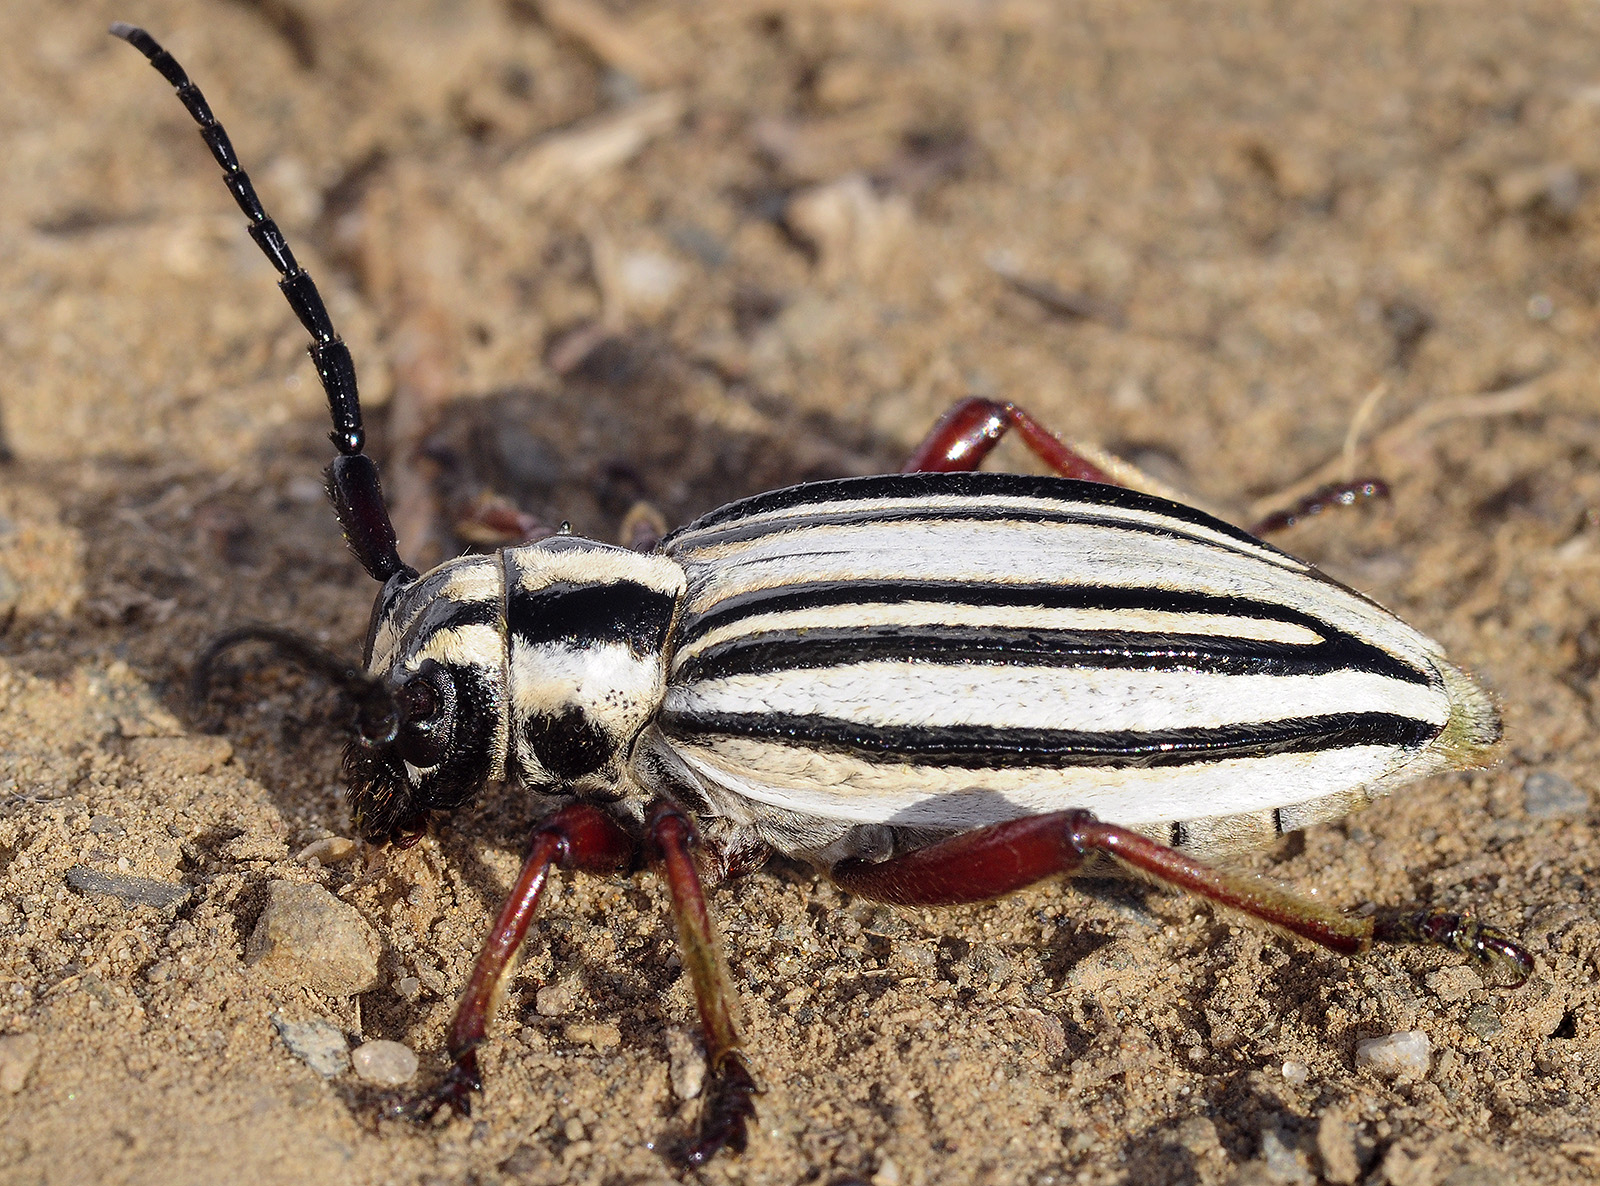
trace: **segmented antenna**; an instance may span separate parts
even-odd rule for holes
[[[396,574],[413,573],[399,558],[395,533],[382,497],[376,465],[363,453],[365,441],[354,364],[347,346],[337,334],[313,278],[299,265],[278,226],[267,214],[222,125],[215,118],[199,88],[193,84],[180,64],[144,29],[118,21],[109,32],[138,49],[171,85],[199,128],[200,135],[223,171],[224,183],[249,222],[248,233],[280,274],[279,288],[312,339],[308,349],[327,397],[333,428],[330,438],[339,452],[329,471],[329,493],[349,546],[374,580],[385,581]]]

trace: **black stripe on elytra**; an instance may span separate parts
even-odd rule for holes
[[[1309,646],[1234,637],[1124,631],[884,624],[861,627],[818,627],[795,631],[764,632],[725,640],[686,659],[671,673],[674,686],[705,680],[874,662],[902,662],[953,665],[976,664],[1037,667],[1110,669],[1280,676],[1318,675],[1337,670],[1365,669],[1366,656],[1329,641]]]
[[[1102,530],[1172,539],[1184,539],[1216,550],[1218,543],[1191,530],[1189,521],[1163,512],[1167,522],[1147,522],[1109,518],[1094,508],[1064,502],[1059,510],[1022,508],[1000,504],[974,504],[946,506],[913,505],[834,511],[823,510],[775,521],[735,521],[711,531],[704,537],[668,549],[668,553],[683,562],[693,562],[695,550],[751,541],[767,536],[783,536],[818,528],[889,524],[1004,523],[1066,525],[1089,525]],[[1254,552],[1268,547],[1252,537],[1243,536]],[[1304,568],[1303,562],[1295,561],[1296,568]]]
[[[699,714],[666,709],[657,718],[666,736],[685,742],[717,737],[749,737],[764,741],[850,755],[874,762],[982,769],[1097,767],[1120,769],[1172,767],[1295,753],[1313,753],[1359,746],[1422,747],[1437,735],[1441,726],[1389,713],[1343,713],[1254,724],[1207,728],[1099,732],[971,726],[919,727],[904,726],[874,727],[834,718],[766,713]]]
[[[1205,527],[1253,547],[1278,551],[1236,527],[1196,509],[1122,486],[1055,477],[982,472],[894,474],[842,479],[798,485],[739,500],[717,509],[666,537],[662,549],[673,555],[673,542],[694,533],[708,531],[758,515],[829,502],[880,499],[1021,497],[1142,511],[1162,515],[1191,526]],[[929,507],[927,514],[936,518],[944,512]]]
[[[608,643],[625,643],[636,655],[645,656],[662,651],[675,609],[675,597],[637,582],[619,581],[605,584],[556,582],[533,591],[515,590],[508,599],[507,622],[512,638],[528,645],[560,643],[578,648]]]
[[[687,619],[680,630],[678,647],[686,647],[711,632],[757,615],[802,611],[839,605],[924,603],[1006,608],[1133,610],[1225,616],[1302,626],[1325,640],[1316,646],[1295,647],[1297,652],[1325,656],[1335,665],[1422,685],[1437,682],[1432,672],[1419,669],[1407,661],[1300,610],[1255,599],[1154,588],[961,582],[862,580],[789,585],[734,595]],[[905,627],[908,632],[919,632],[923,627]]]

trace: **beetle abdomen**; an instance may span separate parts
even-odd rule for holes
[[[1264,812],[1367,791],[1471,760],[1498,736],[1492,708],[1431,641],[1384,610],[1298,561],[1199,511],[1120,488],[1013,474],[909,475],[812,484],[735,503],[671,536],[664,550],[684,565],[690,581],[660,725],[691,766],[707,781],[772,807],[833,819],[952,829],[1076,805],[1130,825]]]

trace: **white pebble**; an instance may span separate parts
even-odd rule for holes
[[[1383,1078],[1422,1077],[1428,1073],[1431,1055],[1431,1043],[1426,1033],[1419,1031],[1402,1031],[1381,1037],[1357,1042],[1355,1054],[1355,1064],[1358,1070],[1368,1070]]]
[[[375,1040],[364,1043],[351,1052],[351,1063],[356,1075],[367,1081],[383,1085],[398,1086],[410,1081],[418,1071],[418,1057],[410,1048],[401,1043],[387,1040]]]
[[[1308,1082],[1310,1072],[1308,1066],[1301,1062],[1291,1060],[1286,1062],[1282,1065],[1281,1072],[1284,1079],[1289,1083],[1296,1086],[1303,1085]]]

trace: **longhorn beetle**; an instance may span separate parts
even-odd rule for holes
[[[563,533],[418,572],[403,561],[364,438],[353,363],[313,284],[264,210],[223,129],[180,65],[143,29],[113,25],[177,90],[306,331],[334,424],[328,490],[350,549],[379,585],[360,669],[285,631],[249,626],[215,638],[196,665],[201,688],[217,656],[242,641],[263,641],[334,680],[357,704],[356,728],[343,762],[354,826],[367,842],[414,843],[434,812],[459,808],[493,782],[548,798],[524,864],[479,956],[448,1035],[449,1073],[412,1113],[467,1112],[480,1083],[476,1052],[553,867],[619,874],[648,861],[664,876],[702,1027],[710,1071],[696,1132],[682,1154],[691,1165],[745,1146],[757,1088],[740,1054],[733,999],[702,888],[701,869],[750,868],[773,851],[813,862],[851,894],[907,906],[990,900],[1055,875],[1120,867],[1242,912],[1348,956],[1382,943],[1424,943],[1462,951],[1506,984],[1526,980],[1534,961],[1508,934],[1444,909],[1419,905],[1355,918],[1203,861],[1347,813],[1418,777],[1485,763],[1501,735],[1495,705],[1431,640],[1364,597],[1247,533],[1194,509],[1121,484],[1013,405],[971,398],[953,407],[897,475],[807,483],[728,504],[640,552]],[[999,437],[1013,429],[1060,478],[976,472]],[[1350,487],[1320,492],[1298,511],[1352,498]]]

